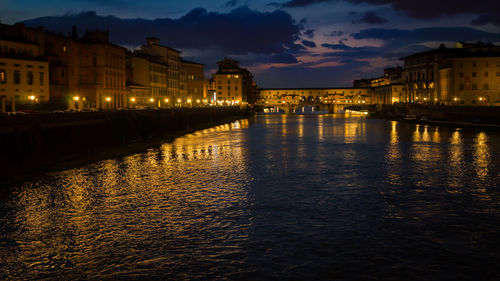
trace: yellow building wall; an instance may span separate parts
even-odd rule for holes
[[[467,58],[457,58],[452,60],[451,82],[449,78],[447,83],[451,84],[450,99],[452,104],[465,105],[500,105],[500,57],[471,57]]]
[[[49,88],[49,78],[48,63],[40,61],[19,59],[7,58],[0,57],[0,96],[6,101],[20,103],[43,102],[48,102],[50,97]],[[15,83],[15,73],[19,73],[19,83]],[[32,75],[31,83],[28,82],[28,74],[31,73]]]
[[[217,100],[218,103],[242,103],[243,99],[243,77],[238,74],[214,74],[213,77],[215,79]]]

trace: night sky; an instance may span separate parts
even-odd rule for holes
[[[145,37],[154,36],[161,38],[160,43],[180,50],[183,57],[206,64],[207,77],[215,68],[217,61],[227,56],[239,60],[243,66],[252,71],[259,87],[321,87],[350,86],[355,79],[379,76],[385,67],[401,65],[399,58],[414,52],[436,47],[443,43],[452,48],[458,41],[477,42],[500,42],[500,0],[461,1],[460,0],[297,0],[272,2],[273,0],[244,1],[240,0],[220,1],[186,0],[180,1],[146,0],[1,0],[0,5],[0,19],[2,23],[24,22],[31,27],[42,25],[55,32],[69,32],[75,23],[81,36],[86,29],[108,29],[112,42],[133,49],[144,43]]]

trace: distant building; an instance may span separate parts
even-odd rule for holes
[[[49,86],[49,66],[43,50],[39,46],[35,38],[37,34],[43,34],[43,29],[31,30],[31,35],[27,31],[23,33],[19,32],[16,27],[5,25],[0,25],[0,111],[16,111],[16,105],[37,103],[42,102],[48,102],[50,97]]]
[[[401,58],[404,62],[403,78],[404,80],[404,93],[402,98],[402,102],[441,102],[441,99],[437,85],[439,85],[439,65],[442,60],[453,55],[456,50],[447,48],[442,45],[439,49],[417,53]]]
[[[441,99],[448,104],[457,105],[467,105],[500,106],[500,53],[470,53],[446,59],[442,63],[439,71],[440,83],[439,87]]]
[[[354,80],[353,85],[354,88],[369,88],[371,87],[371,83],[372,79],[361,79],[357,80]]]
[[[371,88],[331,88],[281,88],[259,89],[259,93],[257,101],[257,105],[270,105],[268,106],[283,104],[298,104],[302,102],[312,102],[352,104],[370,104],[370,96]]]
[[[500,105],[500,86],[497,74],[498,70],[497,65],[500,58],[500,46],[482,43],[468,43],[458,42],[454,48],[447,48],[443,45],[434,50],[418,53],[402,58],[404,65],[403,75],[404,89],[403,102],[426,103],[434,103],[452,105]]]
[[[130,106],[167,107],[172,103],[175,97],[168,94],[169,90],[168,83],[168,70],[169,66],[167,62],[156,57],[150,56],[140,51],[136,51],[127,53],[127,65],[130,70],[131,74],[127,83],[133,86],[129,86]],[[147,87],[147,92],[142,90],[138,91],[142,87]]]
[[[198,63],[187,61],[181,58],[180,65],[180,77],[179,81],[180,85],[180,98],[183,100],[190,100],[194,104],[202,104],[208,102],[207,95],[207,85],[205,81],[204,72],[204,65]]]
[[[159,45],[159,39],[155,37],[148,37],[146,45],[141,46],[140,51],[142,53],[162,64],[168,66],[167,71],[167,78],[166,82],[167,88],[167,93],[158,93],[158,97],[162,99],[168,98],[172,100],[180,98],[179,83],[180,60],[179,56],[181,52],[172,48],[165,46]]]
[[[101,31],[92,31],[85,34],[83,38],[78,40],[77,48],[78,48],[76,68],[74,73],[70,73],[70,79],[76,80],[76,88],[72,93],[74,98],[79,97],[82,107],[101,108],[122,108],[128,106],[126,84],[126,49],[109,42],[108,33]]]
[[[256,87],[253,79],[253,75],[247,70],[238,66],[238,61],[226,58],[224,60],[217,62],[218,66],[218,71],[212,76],[215,82],[216,92],[216,99],[219,104],[230,104],[253,103],[256,95]]]
[[[384,76],[375,79],[371,79],[370,86],[372,90],[371,93],[371,103],[380,105],[397,103],[403,101],[403,90],[404,86],[402,82],[402,68],[398,66],[394,68],[386,68],[384,71]]]

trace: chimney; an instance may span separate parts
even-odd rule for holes
[[[159,39],[155,37],[149,37],[145,40],[147,40],[147,44],[148,46],[157,45],[159,44]]]

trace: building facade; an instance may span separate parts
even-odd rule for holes
[[[278,88],[280,89],[275,88],[271,89],[260,89],[258,94],[257,105],[269,106],[283,104],[298,104],[302,102],[314,102],[329,103],[333,104],[337,103],[346,104],[369,104],[370,102],[371,88]]]
[[[204,75],[204,65],[197,63],[188,61],[181,59],[180,66],[180,98],[184,100],[191,100],[193,104],[205,104],[208,102],[207,93],[207,86],[206,81]]]
[[[172,48],[165,46],[159,45],[159,39],[154,37],[148,37],[146,45],[141,46],[140,52],[148,56],[153,60],[167,67],[167,78],[166,83],[167,87],[167,91],[165,94],[161,93],[158,95],[163,99],[167,98],[171,100],[177,100],[180,94],[179,87],[180,56],[179,56],[181,52]]]
[[[443,45],[434,50],[418,53],[402,58],[404,62],[403,78],[404,87],[403,102],[424,103],[430,103],[450,105],[496,105],[498,100],[497,92],[496,63],[500,57],[500,47],[491,44],[458,42],[454,48],[447,48]]]
[[[78,41],[78,59],[75,76],[71,77],[76,80],[77,86],[73,100],[78,99],[82,104],[76,103],[80,109],[86,107],[103,109],[120,108],[128,107],[126,84],[126,49],[108,42],[108,32],[96,31],[93,32],[87,32],[83,38]]]
[[[49,84],[49,65],[44,53],[35,40],[30,40],[30,37],[16,31],[16,29],[10,26],[2,25],[0,28],[0,112],[12,111],[16,111],[16,105],[28,105],[43,102],[48,102],[50,97]],[[39,34],[40,30],[31,30]]]
[[[449,104],[456,105],[472,105],[495,106],[500,106],[500,56],[485,56],[481,53],[462,57],[454,57],[447,60],[441,64],[441,68],[439,72],[441,84],[440,85],[440,91],[442,96]]]
[[[218,66],[218,71],[213,76],[215,87],[216,102],[219,104],[223,104],[227,105],[232,104],[240,104],[253,103],[256,95],[256,87],[253,79],[253,75],[247,70],[238,66],[238,61],[226,58],[224,60],[217,62]]]

